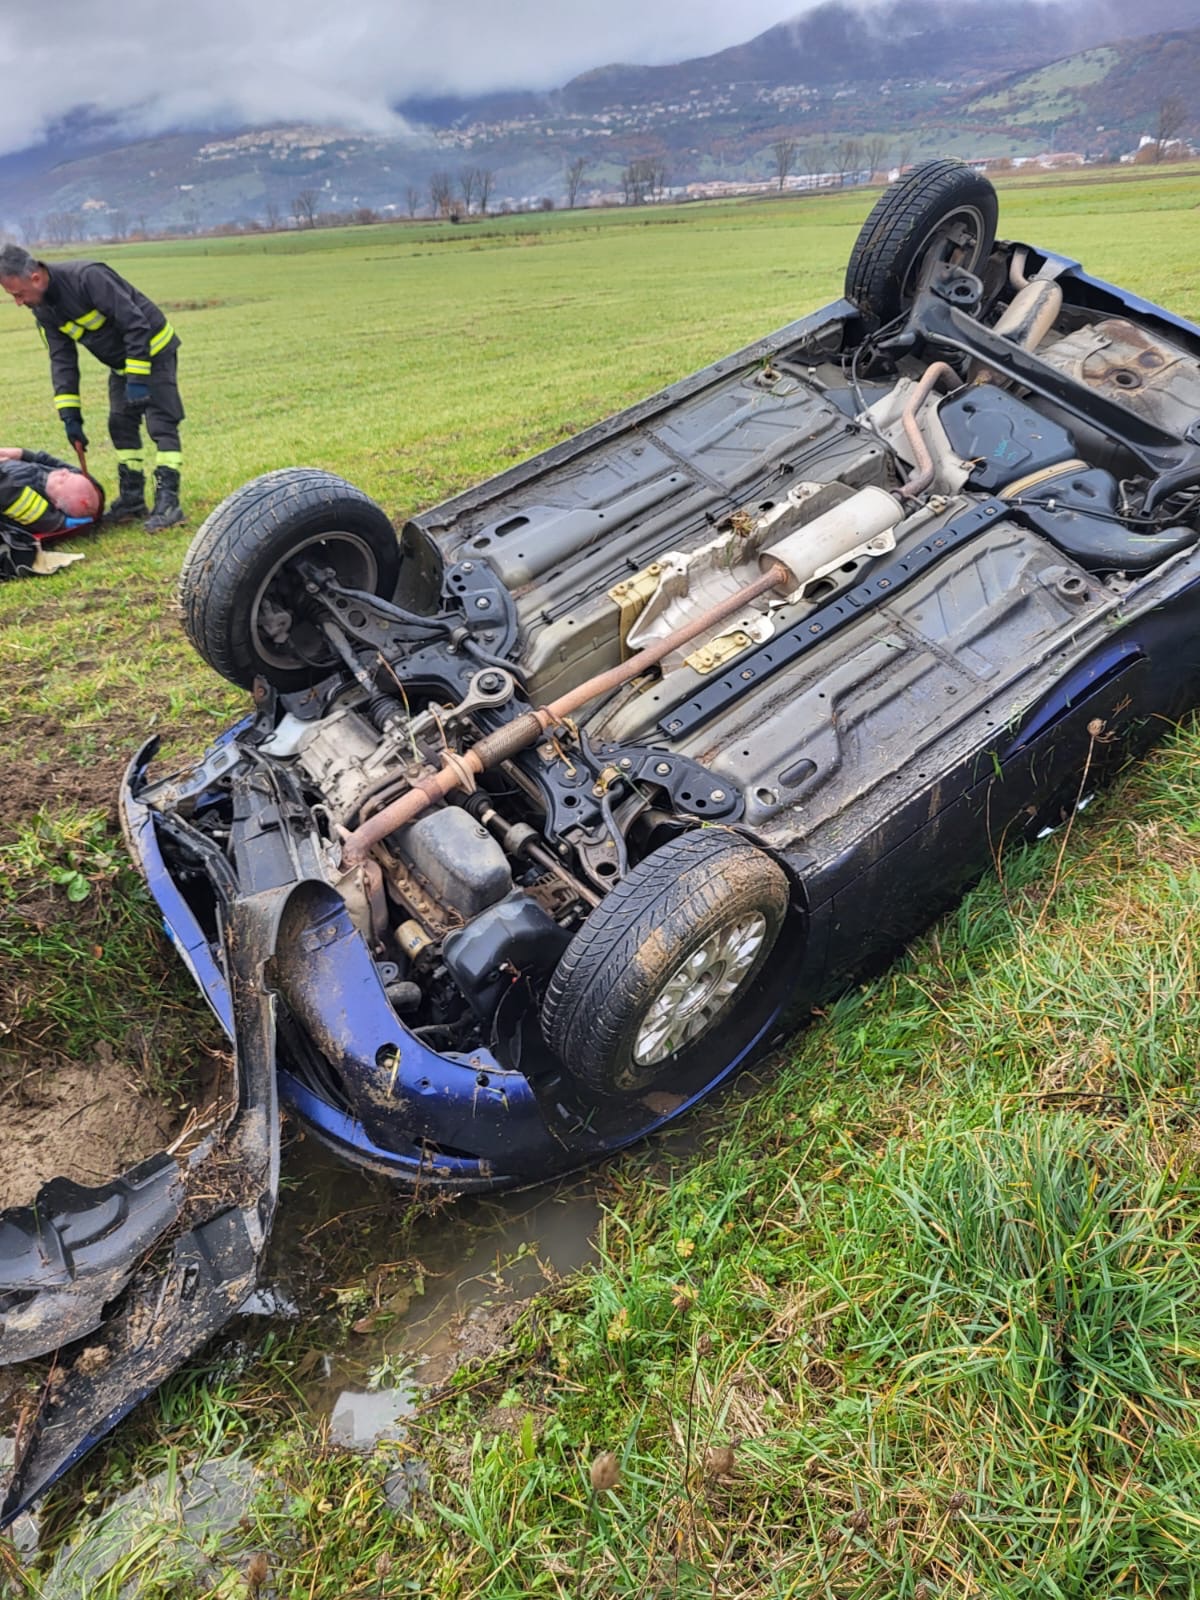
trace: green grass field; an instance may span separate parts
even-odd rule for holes
[[[315,1434],[296,1387],[315,1336],[288,1328],[172,1381],[50,1499],[40,1566],[0,1539],[0,1592],[16,1596],[289,1597],[736,1597],[740,1600],[1079,1600],[1200,1594],[1200,1263],[1195,1065],[1200,1008],[1193,931],[1200,890],[1200,732],[1176,730],[1068,835],[1016,854],[885,976],[845,996],[798,1038],[697,1154],[644,1149],[608,1169],[598,1264],[548,1291],[414,1422],[407,1443],[349,1456]],[[869,194],[820,199],[498,221],[459,229],[429,225],[114,249],[107,256],[159,301],[180,330],[188,528],[240,482],[268,468],[304,463],[337,470],[374,494],[397,521],[835,296]],[[0,752],[9,798],[0,835],[0,1094],[36,1061],[93,1061],[99,1046],[164,1094],[216,1043],[191,990],[159,943],[151,905],[122,859],[110,802],[120,766],[149,730],[193,750],[244,704],[191,654],[174,613],[174,583],[189,531],[146,537],[134,526],[78,543],[88,559],[61,576],[0,587]],[[1139,181],[1017,181],[1002,192],[1002,231],[1081,257],[1093,272],[1200,319],[1198,177],[1175,168]],[[229,1462],[258,1469],[239,1521],[221,1539],[148,1515],[91,1565],[47,1588],[54,1546],[103,1550],[104,1506],[137,1477]],[[0,442],[62,449],[44,358],[27,312],[0,305],[5,377]],[[94,468],[111,482],[102,370],[92,362],[82,379]],[[385,1483],[403,1459],[424,1461],[429,1479],[400,1510]],[[390,1215],[392,1261],[406,1256],[404,1217]]]

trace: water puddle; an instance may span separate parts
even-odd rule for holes
[[[199,1590],[220,1574],[224,1550],[232,1551],[261,1479],[258,1470],[241,1455],[209,1459],[190,1469],[170,1467],[113,1500],[100,1514],[87,1519],[57,1551],[50,1568],[38,1579],[40,1600],[77,1600],[106,1578],[113,1593],[133,1600],[142,1590],[142,1566],[153,1561],[160,1546],[170,1543],[172,1576],[178,1581],[190,1580]],[[28,1559],[34,1553],[28,1543],[22,1552]]]
[[[375,1438],[396,1437],[395,1422],[423,1394],[445,1382],[462,1362],[485,1357],[500,1344],[520,1309],[535,1293],[594,1259],[602,1179],[596,1173],[517,1194],[465,1199],[415,1216],[395,1191],[334,1167],[308,1143],[288,1153],[294,1186],[282,1203],[267,1271],[275,1297],[310,1304],[315,1292],[337,1305],[346,1332],[333,1347],[309,1353],[295,1374],[313,1417],[325,1420],[333,1439],[359,1449],[377,1421]]]

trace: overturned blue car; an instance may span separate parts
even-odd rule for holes
[[[0,1360],[63,1348],[58,1381],[13,1471],[3,1515],[9,1519],[237,1309],[252,1283],[276,1199],[276,1094],[339,1156],[421,1193],[526,1185],[601,1158],[675,1120],[852,978],[887,959],[1012,845],[1058,825],[1134,752],[1200,700],[1200,330],[1043,250],[997,239],[997,197],[987,180],[959,162],[920,165],[880,198],[852,251],[844,298],[396,529],[369,497],[323,470],[271,472],[233,493],[196,534],[180,580],[186,629],[206,662],[253,697],[246,716],[185,771],[158,772],[150,744],[131,763],[121,798],[127,838],[173,941],[236,1048],[240,1099],[227,1128],[186,1157],[162,1157],[100,1191],[58,1181],[29,1209],[0,1218]],[[194,1174],[223,1175],[197,1213]]]

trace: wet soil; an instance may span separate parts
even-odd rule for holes
[[[116,822],[116,798],[120,779],[129,756],[93,756],[85,766],[62,759],[58,742],[63,736],[59,726],[51,722],[42,724],[36,731],[47,754],[39,758],[34,738],[24,738],[19,751],[6,751],[4,783],[5,833],[13,832],[43,808],[103,812],[111,828]]]
[[[0,1126],[3,1130],[3,1161],[0,1165],[0,1209],[30,1203],[43,1183],[64,1173],[81,1184],[96,1185],[118,1175],[170,1142],[179,1120],[161,1100],[144,1094],[135,1065],[120,1061],[101,1043],[97,1048],[97,1059],[90,1064],[61,1063],[39,1068],[9,1061],[0,1066]]]

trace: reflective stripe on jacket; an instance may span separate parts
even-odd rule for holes
[[[126,377],[148,377],[154,357],[179,346],[178,336],[157,305],[104,263],[80,261],[48,265],[49,284],[42,303],[32,309],[50,354],[52,381],[57,409],[80,408],[78,352],[80,344],[107,366]]]
[[[44,452],[22,451],[21,460],[0,460],[0,520],[15,524],[32,533],[60,532],[66,525],[65,515],[49,502],[44,492],[48,475],[53,470],[65,467],[66,463]]]

